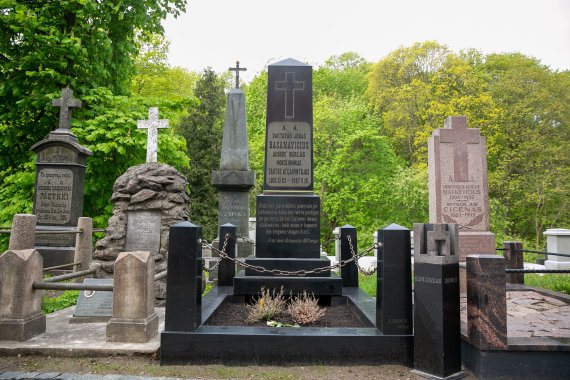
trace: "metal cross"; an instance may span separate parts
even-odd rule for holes
[[[238,89],[239,87],[239,72],[242,71],[247,71],[247,68],[240,68],[239,66],[240,62],[238,61],[236,61],[236,66],[235,68],[231,67],[230,66],[229,71],[235,71],[236,73],[236,87],[234,88]]]
[[[59,118],[59,122],[58,129],[66,130],[70,130],[71,124],[72,108],[81,108],[82,104],[79,99],[73,99],[73,91],[68,88],[63,88],[61,98],[57,99],[52,99],[52,106],[56,107],[60,107]]]
[[[138,120],[137,125],[137,129],[148,129],[147,140],[147,151],[146,162],[149,163],[153,162],[157,162],[158,136],[158,129],[164,129],[169,128],[169,119],[158,119],[158,107],[150,107],[149,110],[149,116],[148,120]]]
[[[448,118],[449,123],[446,123],[445,128],[440,129],[440,142],[445,143],[453,143],[454,182],[469,182],[470,180],[468,170],[468,153],[467,144],[478,144],[481,140],[478,130],[467,128],[467,122],[466,117],[460,116]]]
[[[286,76],[284,81],[276,81],[276,90],[281,91],[285,91],[285,118],[293,118],[295,111],[295,91],[304,90],[305,81],[295,81],[295,72],[285,72]]]

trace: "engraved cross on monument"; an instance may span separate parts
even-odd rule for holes
[[[239,87],[239,72],[242,71],[247,71],[247,68],[240,68],[239,64],[241,63],[238,61],[236,61],[236,67],[234,68],[231,67],[230,66],[229,71],[235,71],[236,73],[236,87],[234,88],[238,89]]]
[[[285,91],[285,118],[293,118],[295,115],[295,91],[304,90],[304,82],[295,80],[295,72],[286,72],[285,74],[286,76],[284,81],[275,81],[277,91]]]
[[[61,98],[57,99],[52,99],[52,106],[56,107],[60,107],[59,116],[59,123],[58,128],[55,132],[69,131],[71,126],[71,122],[72,112],[73,108],[81,108],[82,104],[79,99],[73,99],[73,91],[68,88],[63,88]]]
[[[445,120],[444,128],[440,130],[440,143],[453,143],[453,149],[454,175],[453,182],[470,182],[470,179],[468,169],[468,153],[467,144],[479,144],[481,139],[480,138],[479,129],[467,128],[467,122],[466,117],[451,117]]]
[[[137,129],[148,129],[147,142],[147,153],[146,162],[149,163],[153,162],[157,162],[158,136],[158,129],[165,129],[169,128],[169,119],[158,119],[158,115],[159,111],[158,107],[150,107],[149,110],[149,116],[148,120],[138,120],[137,125]]]

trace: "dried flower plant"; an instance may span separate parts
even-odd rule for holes
[[[284,296],[284,290],[282,286],[280,290],[278,293],[275,290],[271,291],[263,287],[261,295],[255,302],[247,306],[249,313],[246,319],[249,322],[255,322],[264,320],[267,321],[273,319],[284,311],[286,307],[286,300]]]
[[[310,295],[309,296],[305,290],[302,295],[291,298],[291,303],[288,309],[293,319],[296,323],[303,324],[309,324],[315,322],[325,315],[325,309],[318,306],[318,299],[315,298],[313,294]]]

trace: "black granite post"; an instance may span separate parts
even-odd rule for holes
[[[226,245],[225,252],[228,256],[228,257],[235,258],[236,236],[236,228],[232,223],[227,223],[219,227],[219,236],[220,239],[218,248],[221,252],[224,248],[224,245]],[[218,273],[218,286],[233,286],[233,281],[235,274],[235,266],[234,262],[228,259],[223,259],[220,263]],[[226,244],[226,235],[229,235]]]
[[[376,328],[385,335],[408,335],[413,334],[412,306],[411,267],[411,251],[410,230],[395,224],[392,224],[386,228],[378,230],[378,240],[382,245],[377,258],[377,290],[376,313]]]
[[[414,300],[415,304],[414,325],[414,367],[416,371],[443,378],[461,371],[460,309],[459,288],[458,243],[458,230],[456,224],[414,224]]]
[[[170,331],[195,331],[201,325],[201,298],[202,270],[201,266],[202,248],[199,242],[202,232],[202,228],[187,222],[181,222],[170,227],[169,241],[168,269],[165,320],[165,329],[163,333]]]
[[[355,227],[348,224],[340,228],[341,250],[341,261],[345,261],[352,258],[351,244],[355,254],[358,253],[357,246],[357,232]],[[342,287],[358,287],[358,270],[356,262],[352,262],[341,267]],[[351,237],[351,243],[348,242],[347,236]]]

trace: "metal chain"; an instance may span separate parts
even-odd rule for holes
[[[371,270],[363,269],[359,264],[357,259],[355,262],[359,272],[366,276],[372,275],[377,272],[377,267],[376,267]],[[351,236],[347,234],[347,238],[352,256],[353,258],[356,256],[353,245],[352,246]]]
[[[221,252],[219,249],[215,249],[212,244],[208,244],[206,240],[199,239],[199,243],[203,246],[207,246],[212,248],[212,251],[216,250],[215,251],[223,253],[223,255],[227,257],[225,253],[226,248],[230,237],[230,234],[226,234],[224,244]],[[208,273],[213,271],[216,270],[220,263],[224,257],[220,254],[219,257],[214,266],[210,268],[206,268],[204,259],[203,261],[202,259],[202,270],[208,272]]]
[[[355,254],[351,244],[352,257],[349,259],[330,266],[318,268],[311,270],[307,270],[287,271],[276,269],[271,270],[263,267],[249,264],[228,256],[225,252],[225,244],[223,250],[221,251],[205,241],[206,240],[201,240],[201,245],[207,247],[218,254],[220,258],[212,269],[208,270],[203,267],[203,270],[210,271],[217,267],[222,259],[227,259],[233,262],[237,265],[247,269],[262,273],[267,273],[279,276],[301,276],[325,272],[342,267],[352,262],[358,263],[358,259],[365,255],[374,249],[377,249],[381,247],[381,243],[375,243],[369,248],[357,254]],[[228,233],[226,236],[226,244],[228,239],[229,235]],[[375,270],[374,271],[369,274],[373,274]]]
[[[245,242],[250,244],[254,246],[256,245],[255,241],[247,237],[240,235],[235,236]]]

